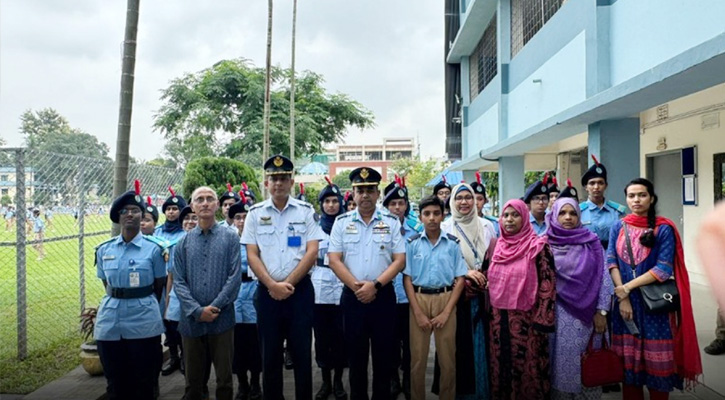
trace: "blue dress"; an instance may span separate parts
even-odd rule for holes
[[[624,322],[619,310],[619,301],[615,301],[612,317],[612,349],[623,358],[625,372],[624,383],[629,385],[644,386],[659,391],[668,392],[683,388],[683,380],[678,376],[675,361],[673,332],[676,326],[676,313],[652,314],[646,312],[640,289],[632,289],[629,297],[633,311],[633,321],[640,333],[636,336],[631,334]],[[673,274],[673,267],[675,247],[675,237],[672,228],[666,225],[659,226],[655,231],[656,243],[651,249],[641,245],[639,239],[645,230],[628,224],[628,228],[634,261],[630,260],[622,221],[617,221],[611,228],[609,240],[609,247],[607,251],[607,264],[609,268],[618,268],[624,284],[643,274],[650,273],[659,281],[669,279]]]

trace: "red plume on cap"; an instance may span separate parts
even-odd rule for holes
[[[300,194],[304,195],[305,193],[304,185],[303,183],[299,183],[300,190]]]
[[[548,184],[549,172],[546,172],[543,178],[542,182],[545,186],[546,185]]]
[[[552,177],[552,181],[554,185],[554,186],[558,186],[557,178],[554,176]]]
[[[345,195],[344,196],[344,201],[346,201],[347,202],[349,198],[351,193],[349,192],[351,191],[346,191]]]
[[[403,186],[402,180],[398,174],[395,174],[394,179],[398,187],[402,188]]]
[[[152,201],[151,196],[147,196],[147,203],[148,205],[152,205]]]
[[[170,186],[168,186],[168,190],[171,194],[173,196],[171,197],[176,196],[176,194],[172,187]]]
[[[243,190],[248,191],[249,189],[246,183],[247,182],[242,182],[241,187],[242,185]]]
[[[140,187],[141,189],[141,184],[139,180],[137,178],[135,181],[134,179],[134,183],[135,193],[136,195],[140,195],[141,192]]]
[[[402,185],[405,189],[406,185],[406,179],[404,175],[401,179]]]
[[[572,187],[572,183],[570,178],[567,178],[567,185],[568,187]]]
[[[333,186],[333,183],[328,176],[325,176],[324,178],[328,184],[329,186]]]
[[[476,171],[475,174],[476,180],[478,184],[482,184],[482,182],[481,175],[479,171]]]
[[[230,183],[226,183],[226,186],[228,190],[228,192],[233,192],[233,189],[231,184]]]
[[[596,156],[593,154],[592,153],[591,157],[596,165],[600,165],[600,163]]]
[[[442,175],[442,181],[445,183],[447,183],[447,179],[445,175]]]
[[[244,194],[244,190],[240,190],[239,194],[242,202],[244,205],[247,202],[246,197]]]

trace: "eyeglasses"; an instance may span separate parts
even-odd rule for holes
[[[216,197],[212,196],[200,196],[193,199],[194,203],[196,203],[201,204],[205,202],[210,203],[214,203],[218,201]]]
[[[124,208],[120,210],[119,209],[119,214],[122,215],[130,214],[133,215],[137,215],[142,213],[142,210],[139,208],[134,207],[136,208]]]
[[[547,195],[546,197],[542,196],[538,196],[531,199],[531,202],[535,202],[546,203],[549,201],[549,197]]]
[[[473,201],[474,198],[473,197],[469,195],[470,196],[456,196],[455,199],[456,202],[469,202]]]

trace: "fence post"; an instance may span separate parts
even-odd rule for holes
[[[27,286],[26,273],[26,199],[25,170],[24,159],[25,153],[24,149],[16,149],[16,204],[17,208],[16,223],[16,267],[17,277],[16,284],[17,306],[17,359],[24,360],[27,356],[27,301],[26,290]]]
[[[85,271],[84,266],[85,262],[84,257],[84,218],[86,205],[85,200],[86,189],[85,186],[85,168],[81,164],[78,177],[79,199],[78,224],[79,228],[78,243],[78,252],[79,256],[78,260],[79,266],[79,293],[80,313],[82,313],[85,308],[86,299],[85,280]]]

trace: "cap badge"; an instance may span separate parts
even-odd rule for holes
[[[137,194],[134,198],[136,202],[140,203],[141,201],[141,197],[138,195]]]
[[[398,192],[398,196],[403,197],[405,196],[405,192],[401,189],[399,189]]]
[[[147,211],[151,213],[153,212],[153,209],[150,205],[148,208],[147,206]]]
[[[547,188],[544,186],[541,187],[541,192],[546,192]]]
[[[365,168],[363,168],[360,173],[360,177],[363,179],[367,179],[369,175],[369,171]]]
[[[244,206],[244,210],[247,211],[249,211],[250,208],[248,204],[245,204]]]
[[[178,198],[174,197],[172,199],[173,204],[174,203],[178,203]]]
[[[233,192],[229,192],[228,195],[231,197],[235,197]]]
[[[283,161],[281,157],[279,156],[277,156],[273,161],[274,166],[279,167],[281,167],[283,165]]]
[[[478,193],[482,193],[483,191],[482,187],[478,186],[477,185],[476,190]]]
[[[598,167],[594,170],[598,173],[601,174],[603,172],[601,168],[599,167]]]
[[[336,187],[332,187],[332,189],[331,189],[333,193],[338,193],[338,189]]]

